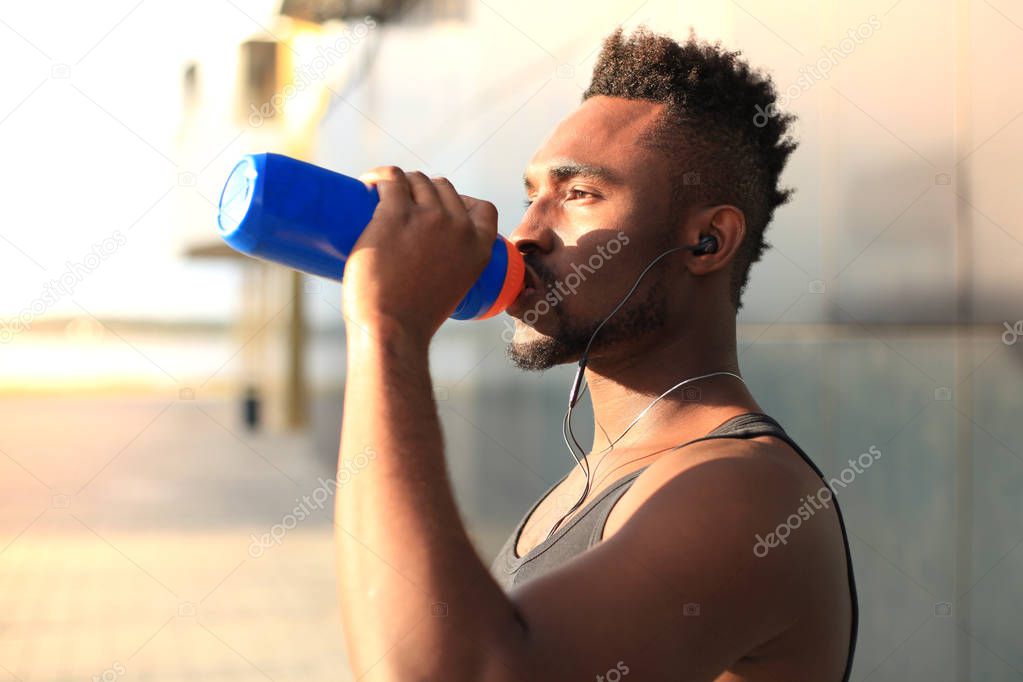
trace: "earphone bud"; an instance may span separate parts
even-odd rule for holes
[[[702,255],[716,252],[718,248],[717,238],[712,235],[705,235],[700,238],[698,244],[694,247],[689,247],[695,255]]]

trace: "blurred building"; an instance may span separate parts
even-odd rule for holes
[[[853,536],[863,613],[857,664],[865,677],[884,665],[890,679],[923,679],[934,671],[955,670],[959,679],[1000,679],[1007,665],[1018,671],[1023,662],[999,632],[1021,630],[1022,622],[999,605],[999,591],[1022,594],[1007,569],[1022,562],[1010,539],[1023,534],[1011,511],[1021,505],[1020,485],[993,485],[996,480],[1022,482],[1013,413],[1020,408],[1018,393],[998,378],[1020,375],[1020,354],[1001,334],[1018,327],[1023,251],[1017,153],[1023,143],[1023,91],[1004,87],[1001,65],[1019,58],[1017,27],[989,3],[952,2],[923,11],[912,3],[690,4],[657,2],[591,4],[424,2],[288,2],[258,19],[271,28],[238,47],[239,78],[203,85],[223,98],[223,108],[202,112],[243,135],[245,151],[296,149],[315,162],[351,175],[384,163],[448,176],[462,192],[495,201],[503,234],[513,231],[521,214],[520,173],[546,133],[580,101],[603,37],[621,22],[685,36],[690,26],[702,37],[742,49],[751,62],[768,69],[798,122],[800,145],[784,177],[798,192],[777,214],[767,236],[772,247],[754,268],[739,321],[742,370],[758,398],[830,473],[873,444],[890,454],[884,469],[840,493]],[[446,324],[434,346],[434,372],[453,479],[469,522],[482,548],[493,551],[518,515],[572,463],[560,443],[560,422],[569,372],[562,367],[539,378],[519,375],[502,357],[501,321]],[[309,401],[314,431],[328,457],[335,449],[341,385],[345,370],[338,347],[341,322],[338,285],[272,274],[259,266],[262,282],[248,293],[257,302],[271,280],[305,302],[281,362],[257,363],[262,380],[279,387],[308,371],[313,386],[292,383],[288,400]],[[331,41],[339,59],[302,88],[303,103],[282,94],[325,57],[315,47]],[[239,104],[222,96],[228,85],[245,95]],[[245,116],[276,100],[269,118]],[[288,60],[291,71],[260,79]],[[299,49],[297,35],[316,37]],[[895,654],[891,641],[910,642]],[[301,126],[288,128],[293,111]]]
[[[721,41],[773,75],[801,142],[782,179],[797,192],[769,227],[766,257],[754,266],[738,325],[741,372],[760,402],[832,477],[874,446],[882,459],[838,492],[849,528],[862,607],[854,680],[1023,680],[1023,513],[1021,394],[1023,247],[1020,152],[1023,148],[1023,93],[1012,80],[1023,53],[1023,10],[1009,0],[798,0],[617,1],[397,0],[181,0],[169,4],[121,0],[101,3],[5,3],[0,10],[0,56],[7,67],[0,99],[3,285],[0,290],[0,577],[1,669],[12,679],[110,678],[122,668],[140,679],[337,679],[345,663],[334,605],[330,503],[282,539],[256,541],[288,523],[300,498],[324,490],[336,458],[346,367],[340,285],[238,257],[216,238],[215,210],[223,181],[243,152],[282,151],[352,175],[385,163],[448,176],[462,192],[495,201],[503,234],[510,234],[522,215],[521,171],[543,138],[581,99],[603,38],[618,24]],[[432,346],[431,368],[452,480],[467,527],[485,560],[491,557],[526,508],[574,463],[561,441],[561,421],[572,367],[524,375],[504,359],[505,316],[481,322],[446,322]],[[591,436],[585,399],[574,423],[581,441]]]

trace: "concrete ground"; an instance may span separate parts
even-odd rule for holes
[[[0,680],[57,681],[77,679],[196,680],[350,680],[344,653],[334,585],[330,500],[323,500],[321,480],[332,476],[306,436],[250,435],[241,428],[235,403],[170,398],[98,399],[24,398],[0,400]],[[300,504],[310,513],[300,521],[293,511]],[[272,530],[279,540],[257,541]],[[323,502],[299,503],[304,496]]]

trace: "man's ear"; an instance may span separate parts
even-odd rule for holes
[[[741,210],[731,205],[718,205],[699,208],[690,216],[685,229],[686,243],[696,245],[701,237],[712,236],[717,240],[717,248],[715,252],[700,255],[694,254],[689,257],[688,269],[695,275],[704,275],[718,270],[730,263],[745,237],[746,231],[745,216]]]

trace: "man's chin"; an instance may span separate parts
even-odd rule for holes
[[[506,354],[513,364],[520,369],[530,371],[543,371],[564,363],[571,361],[580,354],[560,340],[546,335],[521,322],[516,327],[514,338],[506,345]]]
[[[509,343],[506,348],[506,355],[517,368],[526,371],[543,371],[565,362],[553,339],[548,342],[538,341],[526,343]]]

